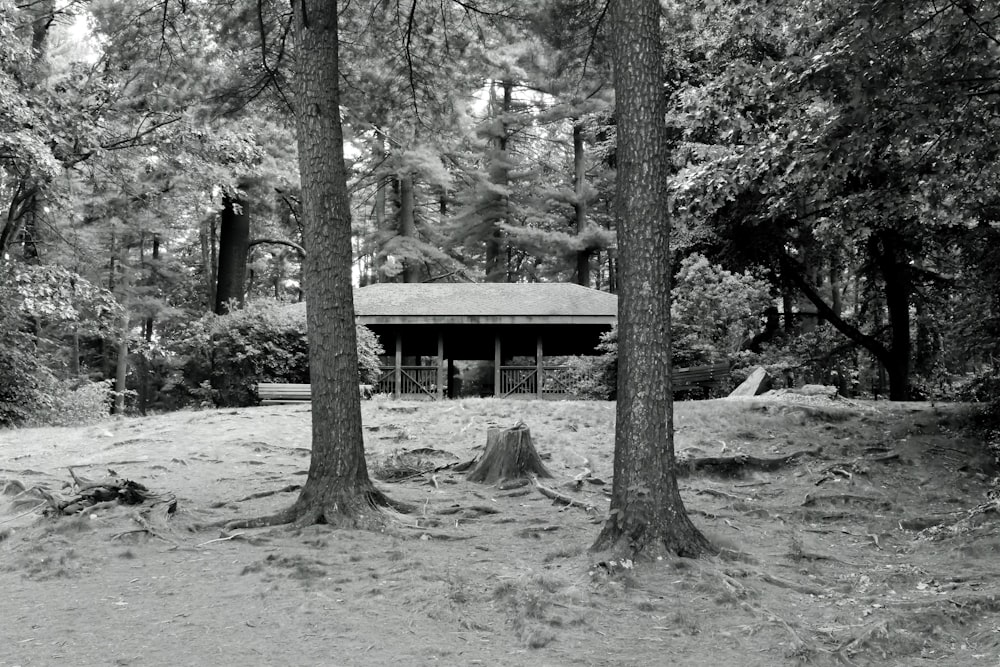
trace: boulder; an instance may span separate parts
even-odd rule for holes
[[[767,371],[762,367],[757,367],[751,373],[746,380],[729,394],[729,398],[751,397],[759,395],[769,390],[772,385],[773,379]]]

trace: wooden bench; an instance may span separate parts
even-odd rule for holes
[[[262,405],[268,405],[307,402],[311,402],[311,385],[299,383],[259,383],[257,389],[258,397]],[[370,398],[373,391],[372,386],[363,384],[358,386],[362,398]]]
[[[672,375],[672,390],[675,394],[699,391],[707,396],[711,391],[721,389],[729,377],[731,369],[731,362],[725,361],[714,364],[684,368],[674,368]]]
[[[257,394],[262,405],[269,405],[290,403],[311,402],[311,385],[298,383],[262,383],[258,384]]]

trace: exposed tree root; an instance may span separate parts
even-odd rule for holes
[[[378,528],[384,526],[392,513],[408,513],[414,510],[407,504],[392,500],[371,485],[367,490],[353,493],[345,491],[318,498],[306,492],[309,486],[308,482],[304,491],[293,505],[277,513],[260,517],[227,521],[222,524],[225,531],[292,525],[299,528],[317,524],[325,524],[339,527],[360,528]]]
[[[416,526],[407,524],[402,526],[404,528],[422,531],[418,539],[427,540],[454,541],[460,541],[472,539],[472,536],[458,535],[454,535],[446,533],[434,532],[429,531],[426,527]]]
[[[933,518],[913,518],[900,521],[900,528],[921,530],[917,538],[924,539],[936,540],[955,536],[970,531],[982,522],[985,515],[1000,512],[1000,500],[993,500],[962,512],[960,518],[953,521],[953,517]]]
[[[279,489],[255,493],[236,500],[235,502],[244,502],[249,500],[262,498],[283,493],[289,493],[302,489],[301,485],[296,484],[292,484]]]
[[[771,585],[790,590],[806,595],[816,596],[825,595],[830,592],[826,589],[800,584],[781,578],[775,576],[765,572],[759,572],[758,575],[761,580]]]
[[[738,455],[731,457],[705,457],[682,460],[677,461],[676,472],[679,477],[699,473],[711,474],[730,478],[742,476],[748,471],[773,472],[794,464],[800,458],[804,456],[818,456],[819,450],[802,450],[782,457],[774,458],[763,458],[746,455]]]
[[[634,517],[613,516],[606,520],[603,527],[590,551],[597,553],[607,552],[607,561],[656,560],[661,557],[679,556],[685,558],[696,558],[706,555],[716,555],[720,549],[708,540],[690,521],[687,514],[679,514],[653,523],[649,522],[641,515]]]
[[[703,488],[705,489],[696,489],[695,493],[699,495],[707,495],[737,502],[748,502],[752,500],[750,497],[744,496],[740,496],[713,489]]]
[[[475,505],[467,507],[457,506],[446,508],[436,511],[437,515],[452,515],[460,513],[470,515],[498,514],[501,511],[494,507],[483,505]]]
[[[810,507],[824,505],[859,505],[875,509],[886,511],[893,509],[892,503],[886,500],[878,498],[866,496],[861,496],[850,494],[837,494],[817,495],[807,494],[802,503],[803,507]]]

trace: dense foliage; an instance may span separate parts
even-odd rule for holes
[[[1000,400],[1000,263],[996,262],[1000,223],[996,154],[1000,151],[996,11],[987,3],[743,0],[735,2],[662,2],[663,60],[671,154],[674,362],[681,367],[731,357],[740,371],[757,362],[793,382],[830,382],[862,395]],[[282,3],[165,3],[155,12],[128,0],[20,4],[0,3],[0,424],[52,418],[43,406],[95,381],[141,411],[204,403],[249,401],[252,377],[302,379],[303,341],[262,314],[208,324],[207,313],[265,297],[292,302],[304,299],[302,216],[292,111],[291,14]],[[614,220],[618,141],[602,4],[568,0],[514,4],[477,0],[458,4],[341,3],[342,110],[354,233],[354,277],[360,282],[450,280],[571,281],[608,291],[617,290],[619,249]],[[761,312],[775,306],[781,323],[749,351],[740,349],[765,330]],[[607,385],[603,369],[583,384]]]
[[[761,315],[772,301],[770,285],[746,273],[734,273],[709,263],[704,256],[694,254],[684,260],[678,270],[671,293],[672,360],[674,367],[688,367],[741,358],[743,367],[760,361],[760,355],[751,353],[741,354],[748,340],[762,328]],[[574,393],[585,398],[612,399],[616,396],[618,344],[617,328],[602,337],[597,356],[577,358],[571,362]]]
[[[248,303],[246,307],[223,315],[208,314],[178,331],[177,358],[182,377],[174,392],[181,392],[180,403],[190,400],[220,406],[245,406],[257,403],[256,385],[260,382],[310,383],[310,376],[305,309],[303,304],[292,304],[263,300]],[[376,337],[368,328],[358,324],[357,332],[359,354],[358,383],[373,384],[379,373],[379,356],[384,352]]]
[[[110,406],[110,385],[101,379],[94,382],[79,373],[80,357],[86,353],[86,345],[100,340],[102,336],[112,337],[120,308],[109,292],[93,285],[75,273],[56,267],[25,266],[14,268],[8,267],[0,284],[0,426],[39,423],[84,423],[106,417]]]

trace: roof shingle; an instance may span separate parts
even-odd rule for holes
[[[368,286],[355,290],[355,310],[358,317],[373,316],[486,316],[554,316],[585,317],[590,316],[613,317],[617,315],[617,295],[573,284],[558,283],[382,283]]]

